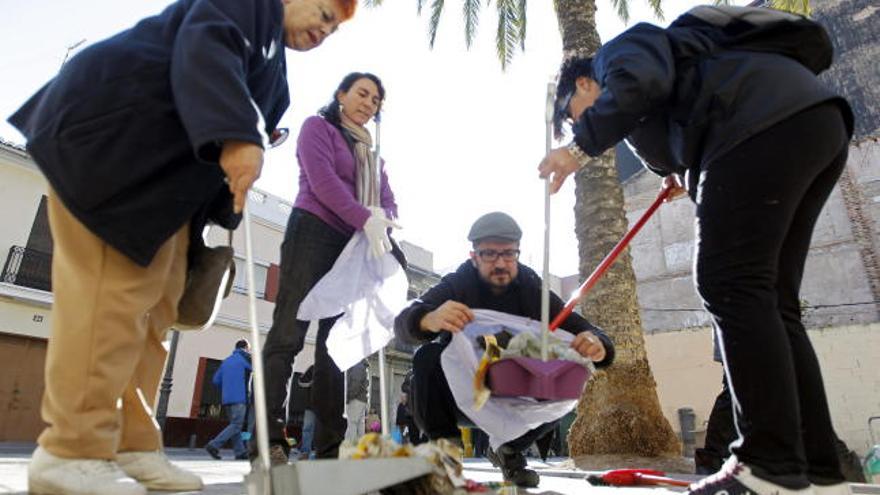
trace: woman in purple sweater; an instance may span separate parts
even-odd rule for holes
[[[355,231],[363,230],[370,244],[371,254],[378,256],[388,252],[391,246],[387,233],[397,215],[396,204],[381,163],[375,163],[370,132],[364,127],[370,119],[377,118],[385,93],[379,77],[368,73],[351,73],[343,79],[329,104],[304,122],[298,138],[297,156],[301,169],[298,193],[281,248],[280,283],[272,324],[264,348],[271,460],[274,464],[287,462],[289,446],[285,438],[287,388],[294,358],[302,349],[309,322],[295,319],[300,304],[310,290],[330,269]],[[318,458],[335,458],[345,433],[343,375],[328,354],[325,341],[336,318],[319,320],[315,356],[312,407],[317,419],[313,448]],[[381,179],[377,185],[377,171]]]

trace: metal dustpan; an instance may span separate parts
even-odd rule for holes
[[[576,305],[605,273],[633,238],[669,195],[672,189],[664,187],[654,202],[589,276],[569,300],[561,312],[549,324],[549,284],[550,194],[550,177],[545,178],[545,216],[542,303],[542,359],[523,357],[510,357],[498,360],[490,364],[487,371],[487,382],[493,396],[507,396],[530,397],[543,400],[578,399],[589,376],[589,370],[581,364],[565,360],[548,360],[548,337],[571,313]],[[546,111],[546,144],[545,155],[550,153],[552,141],[552,123],[555,95],[555,84],[548,84]]]

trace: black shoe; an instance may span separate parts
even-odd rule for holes
[[[514,484],[519,487],[528,488],[533,488],[538,486],[540,478],[537,472],[533,470],[527,469],[526,459],[521,452],[513,451],[502,445],[497,452],[491,448],[487,449],[486,456],[493,465],[501,469],[504,480]]]
[[[209,444],[205,446],[205,450],[209,453],[210,456],[216,460],[221,460],[222,458],[217,448]]]

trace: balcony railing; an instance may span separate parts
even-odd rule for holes
[[[40,251],[19,246],[11,246],[0,279],[3,282],[47,291],[51,291],[51,254]]]

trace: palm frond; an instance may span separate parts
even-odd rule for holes
[[[652,9],[655,17],[659,20],[664,20],[663,8],[662,10],[661,0],[648,0],[649,5]]]
[[[435,41],[444,4],[444,0],[433,0],[431,7],[432,11],[429,23],[429,44],[430,48],[433,48]]]
[[[468,50],[472,45],[477,29],[479,21],[480,0],[465,0],[463,3],[463,13],[465,24],[465,39]]]
[[[496,4],[498,13],[498,24],[496,36],[496,51],[504,71],[512,59],[518,39],[517,32],[516,0],[496,0]]]
[[[520,45],[520,47],[524,52],[525,48],[526,31],[527,23],[527,0],[519,0],[518,11],[518,21],[517,26],[518,30],[518,34]]]
[[[628,23],[630,18],[628,7],[628,0],[611,0],[613,6],[617,12],[618,16],[624,23]]]
[[[426,0],[417,0],[417,15],[421,15],[422,9],[424,5],[425,1]]]
[[[383,2],[383,0],[363,0],[363,3],[365,7],[369,8],[373,8],[381,6]]]

